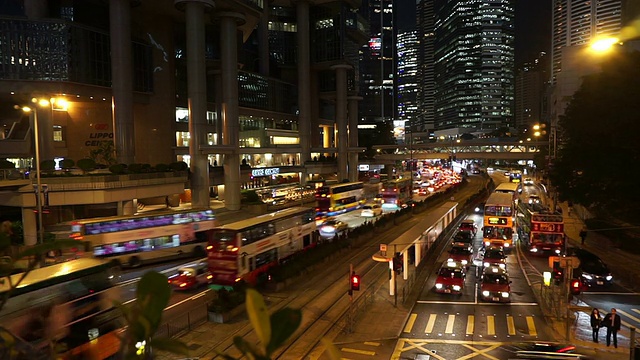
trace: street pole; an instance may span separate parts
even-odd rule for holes
[[[39,134],[38,118],[37,113],[37,108],[35,105],[32,109],[33,113],[35,148],[36,176],[37,187],[36,196],[36,203],[38,215],[38,235],[39,243],[43,245],[43,238],[44,232],[43,225],[42,206],[41,191],[42,189],[40,171],[41,173],[40,164]]]
[[[629,359],[631,360],[635,360],[635,351],[636,329],[635,327],[630,327],[630,355]]]

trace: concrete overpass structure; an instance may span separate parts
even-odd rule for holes
[[[374,162],[378,164],[388,164],[409,159],[448,159],[450,155],[455,155],[458,160],[484,159],[501,160],[533,160],[534,156],[543,148],[548,147],[548,141],[540,141],[510,140],[506,141],[497,139],[473,139],[475,140],[445,141],[421,144],[385,145],[372,146],[377,152]]]

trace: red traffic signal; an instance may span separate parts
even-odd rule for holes
[[[351,274],[351,290],[354,291],[359,291],[360,289],[360,276],[358,275],[353,274],[352,276]]]
[[[570,291],[572,295],[579,295],[581,292],[582,288],[582,284],[580,280],[578,279],[572,279],[570,285]]]

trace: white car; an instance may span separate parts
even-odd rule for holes
[[[374,217],[379,216],[382,214],[382,210],[381,205],[377,204],[367,204],[362,207],[361,213],[361,217]]]

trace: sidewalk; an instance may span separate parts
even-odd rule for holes
[[[586,249],[600,257],[608,266],[614,275],[614,281],[626,288],[635,290],[640,284],[632,279],[640,279],[640,256],[622,251],[616,248],[611,240],[602,235],[587,229],[587,237],[583,246],[579,234],[580,230],[586,227],[583,221],[591,216],[586,209],[576,204],[570,214],[568,204],[564,202],[558,204],[564,216],[565,230],[569,245]],[[629,328],[624,326],[618,335],[618,348],[606,347],[606,329],[600,329],[599,336],[599,343],[593,343],[589,313],[575,312],[576,317],[571,326],[572,343],[578,347],[581,353],[593,356],[598,359],[609,359],[616,360],[629,359],[630,345],[630,333]],[[559,338],[564,338],[566,331],[566,322],[548,318]],[[589,305],[579,300],[574,305],[587,307]],[[602,309],[608,313],[609,309]]]

